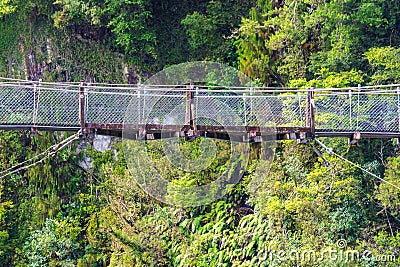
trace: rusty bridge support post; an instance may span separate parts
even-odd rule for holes
[[[186,93],[186,104],[185,123],[185,127],[189,128],[184,130],[185,134],[187,140],[191,140],[194,137],[198,135],[197,126],[197,122],[195,113],[194,92],[194,88],[195,88],[193,84],[191,84],[186,87],[187,88]]]
[[[196,119],[195,112],[194,93],[194,87],[191,83],[188,87],[187,85],[186,98],[186,105],[185,124],[188,125],[192,130],[196,130]]]
[[[191,97],[190,107],[191,115],[191,121],[190,119],[192,129],[195,131],[197,130],[197,122],[195,110],[195,106],[194,97],[195,93],[193,92],[194,90],[194,85],[191,85],[190,89],[191,91],[190,97]]]
[[[87,134],[88,133],[86,127],[86,101],[85,86],[84,82],[82,82],[80,83],[79,92],[79,120],[81,131],[81,135]]]
[[[191,97],[190,86],[186,86],[186,104],[185,121],[185,125],[190,125],[191,115]]]
[[[315,112],[314,91],[314,87],[311,87],[307,92],[306,112],[306,127],[309,128],[311,133],[314,138],[315,134]]]

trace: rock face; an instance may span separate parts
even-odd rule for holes
[[[87,171],[91,169],[92,169],[93,165],[92,160],[93,162],[92,158],[88,157],[84,157],[82,161],[79,162],[79,166],[85,170]]]
[[[96,136],[93,141],[93,149],[99,152],[104,152],[108,150],[113,150],[112,145],[113,137],[109,136],[97,135]]]
[[[117,158],[117,152],[114,147],[113,149],[112,143],[115,141],[116,137],[107,136],[101,135],[96,135],[94,139],[93,138],[92,148],[96,151],[100,152],[104,152],[110,150],[114,151],[114,156],[116,160]],[[89,157],[84,157],[82,161],[79,162],[79,166],[87,171],[93,168],[93,159]],[[85,149],[86,145],[82,148],[78,148],[77,151],[78,153],[81,149]]]

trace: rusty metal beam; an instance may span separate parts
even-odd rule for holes
[[[197,125],[197,130],[201,131],[220,132],[246,132],[275,133],[291,133],[310,132],[310,128],[306,127],[274,127],[252,126],[211,126]],[[129,124],[117,123],[113,124],[93,123],[86,123],[84,127],[91,129],[117,130],[121,131],[125,130],[146,129],[146,131],[188,131],[191,129],[189,125],[172,125],[150,124]]]
[[[317,129],[314,136],[309,127],[274,127],[246,126],[242,127],[238,126],[198,126],[196,131],[191,130],[189,125],[182,126],[180,125],[170,125],[148,124],[144,125],[124,124],[120,123],[116,124],[90,123],[85,123],[84,127],[87,133],[96,132],[97,134],[115,136],[121,137],[124,130],[127,137],[130,133],[137,134],[143,129],[145,134],[154,134],[168,138],[171,137],[184,137],[193,134],[197,136],[212,137],[227,139],[229,133],[236,138],[239,136],[246,137],[248,133],[252,134],[253,138],[259,136],[266,138],[274,135],[277,140],[286,140],[311,139],[315,137],[339,137],[356,139],[365,138],[400,138],[400,132],[359,132],[355,135],[356,131],[347,131],[339,130],[334,132],[322,129]],[[74,126],[57,126],[35,125],[0,125],[0,130],[31,130],[33,127],[40,131],[78,131],[82,127],[78,125]]]
[[[314,92],[314,87],[312,87],[308,90],[307,94],[306,111],[306,127],[310,128],[312,133],[315,133],[315,111]]]
[[[91,129],[95,129],[98,134],[101,134],[117,136],[122,136],[122,131],[125,131],[125,137],[129,139],[147,139],[152,140],[164,138],[169,138],[184,137],[189,140],[193,139],[193,137],[201,137],[214,138],[224,140],[228,140],[240,142],[260,142],[270,140],[312,139],[314,135],[311,133],[309,128],[303,127],[280,127],[240,126],[207,126],[197,125],[196,130],[192,130],[190,125],[171,125],[149,124],[107,124],[87,123],[86,128]]]
[[[80,83],[79,92],[79,122],[82,134],[86,134],[87,133],[85,125],[86,122],[85,117],[85,103],[86,105],[85,92],[84,83],[82,82]]]

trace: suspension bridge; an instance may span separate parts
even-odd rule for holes
[[[295,139],[302,141],[318,137],[347,137],[354,141],[363,138],[400,138],[400,85],[362,86],[347,88],[310,88],[304,89],[288,88],[240,87],[228,87],[197,85],[117,85],[74,83],[53,83],[16,80],[0,78],[0,130],[17,130],[80,131],[84,135],[95,134],[121,136],[125,133],[125,138],[150,140],[175,137],[194,138],[199,136],[245,142],[259,142],[271,138],[280,140]]]

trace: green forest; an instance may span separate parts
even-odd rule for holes
[[[400,185],[400,146],[397,139],[360,139],[356,145],[349,145],[346,138],[321,138],[322,142],[345,158],[387,181],[380,180],[331,154],[325,153],[320,157],[309,144],[299,144],[295,141],[278,141],[271,170],[263,170],[262,161],[251,160],[242,180],[224,197],[209,204],[190,208],[171,207],[152,198],[139,188],[132,178],[123,155],[121,139],[115,138],[110,151],[98,152],[90,144],[84,149],[76,142],[40,164],[0,179],[0,266],[293,266],[400,266]],[[192,61],[209,61],[223,63],[239,70],[259,84],[270,87],[329,88],[400,83],[400,2],[395,0],[227,0],[0,0],[0,77],[53,82],[72,82],[141,84],[154,74],[172,65]],[[28,131],[0,131],[0,171],[31,158],[64,139],[72,133],[38,131],[36,135]],[[170,177],[184,183],[204,184],[214,177],[203,173],[189,177]],[[263,181],[255,193],[248,185],[251,178]],[[151,153],[162,160],[156,143],[152,143]],[[90,159],[92,167],[88,169],[79,164],[84,159]],[[189,151],[195,143],[183,144]],[[227,157],[222,149],[219,158]],[[355,260],[353,253],[360,253]]]

